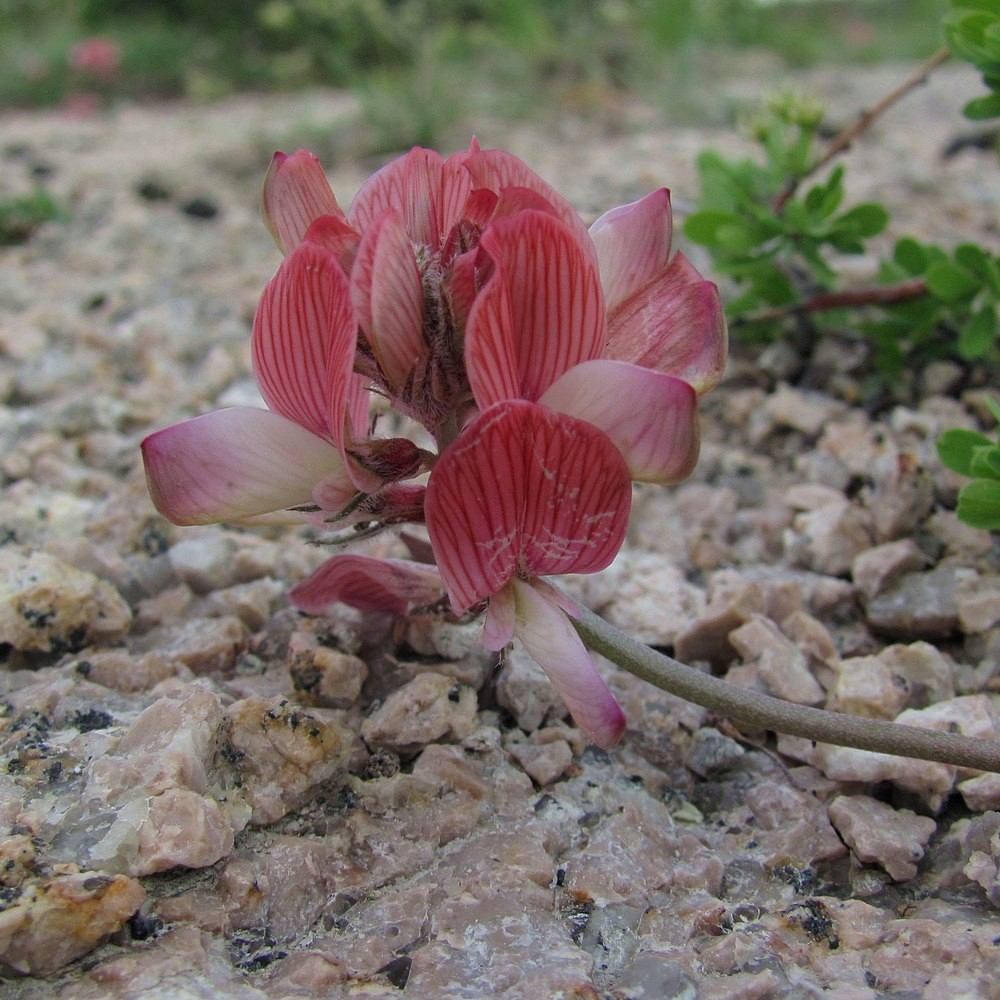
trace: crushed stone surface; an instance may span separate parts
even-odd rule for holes
[[[502,668],[480,648],[477,623],[408,622],[344,611],[312,620],[288,608],[285,591],[325,557],[299,529],[175,528],[157,515],[146,494],[137,444],[150,430],[223,405],[254,403],[248,333],[258,294],[280,259],[258,216],[258,188],[273,149],[307,146],[320,134],[333,186],[343,205],[378,161],[351,157],[357,102],[340,93],[316,91],[294,96],[239,96],[211,106],[122,104],[95,118],[19,113],[0,117],[0,198],[27,192],[42,178],[67,214],[0,255],[0,996],[15,998],[525,998],[990,997],[1000,981],[1000,778],[744,730],[604,664],[630,725],[620,745],[607,752],[587,745],[538,669],[515,650]],[[638,487],[628,545],[608,571],[567,585],[608,619],[735,684],[805,703],[1000,740],[1000,553],[994,536],[962,526],[952,513],[960,480],[938,463],[933,441],[948,426],[989,429],[981,388],[946,366],[918,373],[907,397],[876,412],[851,401],[861,379],[852,345],[817,345],[830,379],[795,377],[805,362],[780,351],[735,350],[726,381],[704,401],[702,461],[691,481],[673,489]],[[957,111],[979,88],[973,73],[949,66],[857,141],[846,162],[852,199],[888,202],[896,235],[1000,247],[996,153],[971,146],[945,160],[942,150],[970,130]],[[705,147],[750,151],[734,130],[670,126],[627,101],[616,121],[476,122],[480,141],[516,152],[572,200],[586,219],[666,183],[680,215],[696,201],[694,158]],[[827,100],[840,124],[903,78],[908,66],[816,73],[796,81]]]

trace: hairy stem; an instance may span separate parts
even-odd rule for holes
[[[742,689],[657,652],[617,629],[589,610],[582,608],[573,623],[586,645],[636,676],[668,692],[735,721],[821,742],[898,756],[936,761],[968,768],[1000,773],[1000,743],[882,721],[866,719],[798,705]]]
[[[802,181],[822,168],[850,147],[851,143],[878,118],[911,90],[924,83],[933,71],[949,59],[950,53],[947,48],[942,48],[925,61],[914,73],[869,109],[862,111],[857,118],[834,137],[821,155],[805,173],[790,179],[772,203],[775,213],[780,213],[787,202],[793,195]]]

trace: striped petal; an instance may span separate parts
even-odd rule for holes
[[[413,249],[398,212],[390,209],[374,221],[363,237],[351,275],[351,295],[360,324],[390,385],[398,389],[403,385],[426,349],[423,336],[423,287]]]
[[[622,544],[630,511],[631,485],[623,459],[610,440],[593,425],[525,401],[511,400],[496,404],[480,414],[440,457],[432,472],[426,493],[425,516],[433,548],[454,609],[460,612],[499,592],[512,577],[596,571],[608,565]]]
[[[301,243],[308,228],[319,216],[344,216],[317,157],[308,151],[300,150],[291,155],[280,152],[275,153],[265,179],[262,196],[262,211],[265,224],[283,253],[288,254]]]
[[[470,177],[460,164],[463,153],[444,162],[437,152],[415,147],[407,154],[392,161],[369,178],[357,193],[348,213],[349,220],[361,233],[388,209],[395,209],[400,213],[404,227],[412,242],[438,249],[442,238],[459,218],[472,186]]]
[[[617,207],[605,213],[594,222],[589,231],[597,253],[603,287],[609,312],[652,279],[668,265],[672,238],[672,219],[669,190],[662,188],[634,203]]]
[[[517,366],[520,398],[535,400],[564,372],[583,361],[601,356],[606,338],[605,308],[597,267],[580,246],[569,228],[551,215],[531,210],[495,221],[484,233],[479,247],[504,273],[509,292],[512,345]]]
[[[515,351],[510,291],[505,272],[500,268],[494,268],[492,273],[472,302],[466,325],[464,357],[469,384],[478,407],[482,410],[502,400],[519,398],[522,394]]]
[[[384,611],[404,616],[412,605],[431,604],[443,597],[443,585],[439,574],[434,568],[403,560],[380,559],[358,554],[345,554],[332,557],[290,591],[289,598],[294,606],[309,614],[324,614],[334,603],[344,603],[363,611]]]
[[[148,436],[141,445],[149,491],[157,510],[173,523],[184,525],[218,523],[271,512],[312,502],[315,484],[325,481],[351,486],[338,451],[326,441],[276,413],[261,409],[234,407],[192,418]]]
[[[360,236],[347,222],[343,217],[326,215],[318,218],[309,226],[302,240],[322,247],[336,256],[345,274],[350,274],[360,241]]]
[[[265,289],[255,315],[252,336],[252,361],[259,388],[269,407],[315,434],[329,438],[343,448],[345,414],[356,345],[357,323],[350,297],[350,286],[333,253],[313,244],[303,243],[288,256]]]
[[[716,385],[724,373],[727,351],[727,329],[717,287],[703,278],[681,253],[676,253],[665,270],[615,308],[609,317],[608,341],[604,357],[629,362],[679,377],[690,383],[700,396]]]
[[[585,225],[577,212],[567,200],[522,161],[504,150],[492,149],[471,151],[462,155],[465,168],[472,178],[475,187],[486,187],[502,195],[504,187],[528,188],[541,196],[569,229],[585,254],[596,260],[594,249]]]
[[[514,578],[508,585],[515,594],[515,633],[527,652],[544,670],[579,726],[595,744],[607,748],[618,742],[625,728],[626,720],[622,710],[597,671],[593,659],[563,610],[547,599],[529,582]]]
[[[542,395],[540,403],[595,425],[607,435],[623,455],[632,480],[665,484],[680,482],[691,474],[697,462],[699,447],[696,394],[691,385],[681,379],[624,362],[598,360],[583,363],[569,370]]]

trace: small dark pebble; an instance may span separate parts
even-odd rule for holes
[[[114,725],[114,717],[106,711],[95,709],[89,709],[85,711],[78,711],[70,723],[81,732],[87,732],[109,728]]]
[[[137,192],[142,199],[149,201],[161,201],[168,200],[171,196],[171,191],[162,183],[154,179],[147,178],[141,181],[137,188]]]
[[[379,973],[384,974],[390,983],[399,990],[403,990],[408,980],[412,963],[412,959],[408,956],[401,956],[391,960],[379,969]]]
[[[144,941],[156,935],[163,928],[163,922],[161,918],[153,914],[146,915],[137,912],[127,923],[129,932],[133,940]]]
[[[216,217],[218,213],[218,207],[214,202],[204,197],[194,197],[182,206],[182,211],[187,215],[193,218],[204,220],[209,220]]]

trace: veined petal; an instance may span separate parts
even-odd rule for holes
[[[717,287],[703,278],[681,253],[676,253],[665,270],[614,309],[609,317],[608,341],[604,357],[625,361],[680,377],[691,384],[700,396],[716,385],[724,373],[727,351],[727,327]]]
[[[412,242],[437,249],[443,235],[447,234],[458,219],[472,186],[470,177],[461,165],[462,154],[445,162],[435,151],[416,147],[407,154],[392,161],[369,178],[358,192],[348,213],[349,220],[361,233],[389,208],[400,212],[404,227]]]
[[[345,274],[350,274],[357,252],[361,237],[343,216],[324,215],[317,218],[311,223],[301,242],[310,242],[322,247],[336,256]]]
[[[608,566],[624,542],[631,506],[631,482],[623,457],[608,437],[592,424],[538,405],[531,410],[530,445],[522,450],[526,464],[522,478],[525,493],[520,566],[523,575],[557,575],[567,573],[592,573]]]
[[[384,611],[404,616],[411,605],[431,604],[443,598],[443,588],[440,576],[434,568],[403,560],[383,559],[349,553],[332,557],[290,591],[289,598],[294,606],[309,614],[322,614],[334,603],[345,603],[362,611]]]
[[[367,336],[380,366],[392,387],[401,387],[426,349],[423,337],[423,287],[413,248],[398,212],[390,208],[366,229],[351,275],[351,295],[360,324]]]
[[[312,490],[321,479],[341,477],[349,483],[340,455],[331,444],[281,415],[262,409],[235,407],[202,415],[161,430],[144,439],[141,447],[149,490],[155,506],[169,520],[183,525],[216,523],[274,511],[312,502]]]
[[[564,372],[580,362],[601,356],[606,338],[606,314],[597,266],[585,253],[569,228],[551,215],[529,209],[493,222],[484,233],[479,246],[505,274],[511,307],[511,329],[521,397],[534,401]]]
[[[315,244],[302,243],[290,254],[265,288],[254,319],[252,338],[252,361],[260,391],[270,408],[316,434],[330,438],[342,446],[346,396],[353,366],[358,324],[351,304],[349,283],[333,254]]]
[[[516,624],[516,610],[515,595],[512,585],[509,583],[496,594],[490,598],[484,620],[482,641],[485,648],[490,651],[498,652],[508,645],[514,637]]]
[[[560,210],[536,190],[526,187],[508,186],[501,189],[500,195],[494,211],[494,217],[499,218],[509,216],[522,211],[531,210],[539,211],[560,219]]]
[[[644,285],[666,267],[670,254],[672,235],[672,219],[669,190],[662,188],[636,202],[612,209],[596,219],[589,231],[598,256],[602,283],[609,312]]]
[[[509,584],[515,595],[516,617],[515,633],[527,652],[544,670],[579,726],[595,744],[607,748],[618,742],[626,726],[626,720],[623,712],[597,671],[593,660],[565,613],[536,590],[529,581],[515,579]]]
[[[318,158],[308,151],[300,150],[291,155],[280,152],[275,153],[265,179],[262,195],[262,210],[265,224],[283,253],[288,254],[301,242],[309,226],[320,216],[338,216],[342,218],[344,214],[334,196]]]
[[[630,510],[631,485],[624,461],[608,437],[592,425],[527,401],[501,401],[478,415],[439,459],[432,471],[425,500],[425,517],[434,551],[454,609],[459,612],[499,592],[514,575],[522,577],[573,572],[589,573],[608,566],[623,542]]]
[[[567,200],[522,161],[514,155],[502,150],[492,149],[471,151],[463,155],[465,168],[471,176],[475,187],[486,187],[498,193],[509,187],[528,188],[540,195],[553,209],[557,215],[569,228],[586,254],[596,260],[596,255],[586,227],[579,215]]]
[[[633,480],[666,484],[679,482],[688,477],[696,465],[699,449],[696,394],[691,385],[681,379],[649,369],[619,361],[598,360],[583,363],[569,370],[544,393],[539,402],[590,423],[601,429],[621,452]]]
[[[503,268],[496,268],[472,301],[465,329],[464,357],[469,384],[478,407],[482,410],[502,400],[521,398],[521,389],[515,352],[510,291]]]

